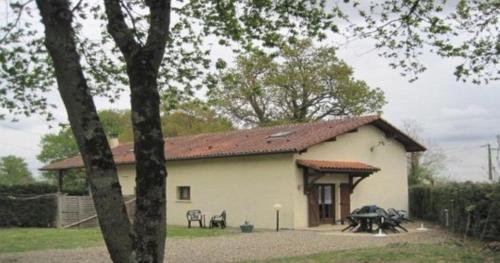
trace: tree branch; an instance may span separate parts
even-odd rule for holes
[[[0,39],[0,43],[1,43],[6,40],[10,33],[18,24],[22,15],[24,9],[29,3],[33,2],[33,0],[29,0],[24,3],[16,5],[19,9],[17,16],[14,23],[8,28],[4,36]]]
[[[81,5],[83,1],[84,0],[80,0],[71,10],[72,13],[74,13]]]
[[[120,0],[120,4],[127,13],[130,18],[131,24],[132,22],[133,33],[136,37],[139,42],[140,42],[140,39],[137,33],[138,31],[138,27],[136,25],[136,21],[129,7],[121,1]]]
[[[367,37],[376,32],[396,22],[402,21],[401,22],[401,23],[397,30],[393,30],[396,31],[402,27],[404,23],[403,22],[411,17],[415,12],[420,2],[420,0],[416,0],[412,5],[407,13],[402,16],[401,17],[390,20],[383,24],[377,27],[373,30],[362,34],[361,37]]]
[[[109,33],[110,33],[118,47],[121,51],[127,61],[136,52],[140,51],[141,47],[138,42],[135,41],[133,32],[126,24],[124,15],[121,9],[120,0],[104,0],[105,7],[108,20],[107,28]]]

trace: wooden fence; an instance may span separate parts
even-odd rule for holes
[[[58,195],[58,208],[57,221],[56,225],[63,228],[76,227],[92,227],[99,226],[93,201],[91,196],[76,196],[62,195]],[[125,198],[127,210],[130,218],[133,217],[135,210],[135,196],[126,196]]]

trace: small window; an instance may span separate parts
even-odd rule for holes
[[[188,186],[180,186],[178,187],[177,188],[177,192],[178,200],[190,200],[190,187]]]

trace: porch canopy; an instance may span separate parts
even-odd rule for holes
[[[345,174],[349,176],[349,184],[350,192],[352,193],[355,187],[364,179],[374,173],[380,171],[380,168],[375,167],[361,162],[353,161],[341,161],[319,160],[308,160],[300,159],[296,161],[298,166],[304,169],[303,176],[304,174],[304,192],[306,193],[309,188],[319,179],[325,175],[331,173],[340,173]],[[354,177],[359,178],[354,183]]]

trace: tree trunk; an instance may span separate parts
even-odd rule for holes
[[[127,72],[130,82],[133,130],[134,134],[134,153],[136,161],[136,210],[134,226],[135,234],[133,245],[136,259],[140,262],[163,262],[166,231],[166,173],[164,147],[160,117],[160,102],[157,81],[157,76],[164,53],[169,29],[171,4],[171,0],[144,1],[150,12],[148,20],[149,24],[147,39],[145,44],[139,43],[135,38],[127,24],[119,0],[104,0],[105,7],[108,20],[107,28],[124,57],[127,65]]]
[[[128,219],[113,157],[100,121],[88,86],[83,74],[79,56],[76,50],[75,35],[71,24],[73,15],[70,9],[68,0],[37,0],[37,4],[42,16],[42,21],[45,27],[45,43],[54,65],[58,88],[66,109],[71,127],[78,144],[85,166],[87,176],[91,186],[92,194],[102,233],[112,260],[116,262],[134,262],[132,251],[131,226]]]
[[[157,70],[151,62],[153,54],[146,51],[142,51],[133,55],[129,61],[128,73],[130,81],[131,92],[132,119],[134,135],[134,152],[136,160],[136,209],[134,225],[134,229],[137,236],[134,242],[136,257],[139,262],[163,262],[166,233],[166,173],[164,147],[160,116],[160,98],[157,85]]]

